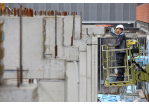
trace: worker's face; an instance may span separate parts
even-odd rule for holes
[[[121,30],[120,28],[116,28],[116,33],[119,34]]]

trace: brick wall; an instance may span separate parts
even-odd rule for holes
[[[136,20],[144,22],[149,23],[149,3],[145,4],[142,4],[144,5],[138,6],[136,8]]]

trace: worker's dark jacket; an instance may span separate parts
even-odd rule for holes
[[[111,44],[111,47],[115,47],[115,49],[125,49],[126,47],[126,37],[124,33],[122,32],[118,35],[114,34],[116,33],[111,32],[112,36],[116,38],[116,43],[115,44]],[[125,53],[127,51],[116,51],[116,53]]]

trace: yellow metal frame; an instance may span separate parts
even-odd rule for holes
[[[105,87],[112,87],[116,86],[120,87],[123,86],[134,85],[135,83],[135,76],[134,65],[131,63],[130,66],[128,64],[128,56],[130,61],[131,62],[135,59],[139,59],[140,57],[140,43],[136,40],[132,40],[135,42],[133,42],[130,40],[128,40],[127,44],[129,48],[123,49],[110,49],[114,47],[109,47],[106,45],[102,45],[102,56],[103,70],[103,74],[105,85]],[[116,75],[114,74],[109,74],[109,70],[112,68],[125,68],[125,75],[129,76],[128,77],[128,81],[109,82],[109,75]],[[113,56],[113,52],[115,52],[116,51],[126,51],[125,62],[125,66],[111,67],[109,67],[109,62],[116,62],[116,60],[109,60],[111,59],[109,58]],[[139,54],[137,56],[133,57],[132,56],[131,52],[132,48],[130,48],[130,44],[131,45],[133,44],[138,44],[139,52]],[[129,70],[131,70],[131,74],[132,78],[130,80],[129,75]],[[112,52],[112,55],[110,56],[109,57],[109,52]],[[104,53],[106,57],[106,60],[104,60]],[[106,79],[107,77],[107,81]]]

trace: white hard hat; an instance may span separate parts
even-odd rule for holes
[[[124,28],[124,26],[122,25],[118,25],[117,24],[116,29],[119,28],[125,29]]]

